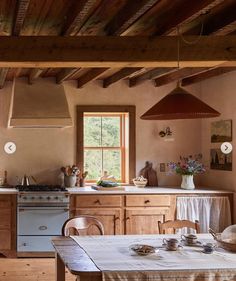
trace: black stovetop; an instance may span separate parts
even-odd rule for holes
[[[60,185],[42,185],[36,184],[38,185],[17,185],[16,188],[18,190],[21,192],[42,192],[40,191],[49,192],[63,192],[67,191],[65,187],[61,187]]]

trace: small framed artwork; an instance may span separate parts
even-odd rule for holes
[[[228,154],[226,154],[222,153],[220,149],[211,149],[210,151],[210,155],[211,159],[210,166],[211,169],[219,170],[232,171],[232,152]]]
[[[212,122],[211,125],[211,143],[225,142],[229,142],[232,141],[232,120],[219,120],[221,121]]]

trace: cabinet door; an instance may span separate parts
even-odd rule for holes
[[[162,222],[173,218],[170,217],[170,208],[168,207],[161,207],[153,208],[149,207],[151,208],[127,208],[125,214],[125,228],[126,234],[157,234],[158,232],[158,221]]]
[[[123,232],[123,226],[122,228],[123,219],[121,209],[112,208],[93,208],[89,209],[76,209],[75,215],[77,216],[82,215],[90,215],[96,217],[103,224],[105,232],[105,235],[111,235],[122,234]],[[97,230],[92,230],[92,228],[90,234],[98,234]]]

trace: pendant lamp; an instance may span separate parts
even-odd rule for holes
[[[139,118],[146,120],[165,120],[184,119],[188,119],[207,118],[216,117],[220,115],[220,113],[193,95],[188,92],[178,85],[174,90],[173,90],[145,113]]]
[[[165,120],[184,119],[188,119],[207,118],[216,117],[220,115],[220,113],[196,97],[185,90],[180,86],[180,82],[178,81],[176,88],[169,93],[156,104],[140,117],[141,119],[148,120]],[[180,62],[180,41],[179,43],[180,38],[179,27],[177,26],[178,41],[177,50],[177,66],[180,70],[179,60]],[[188,42],[182,38],[185,43],[191,44],[194,42]],[[201,36],[200,33],[199,40]],[[203,24],[202,27],[203,30]]]

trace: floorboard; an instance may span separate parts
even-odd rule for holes
[[[14,259],[0,258],[0,281],[55,281],[55,262],[54,258],[22,258]],[[76,277],[67,271],[66,274],[66,281],[75,281]]]

